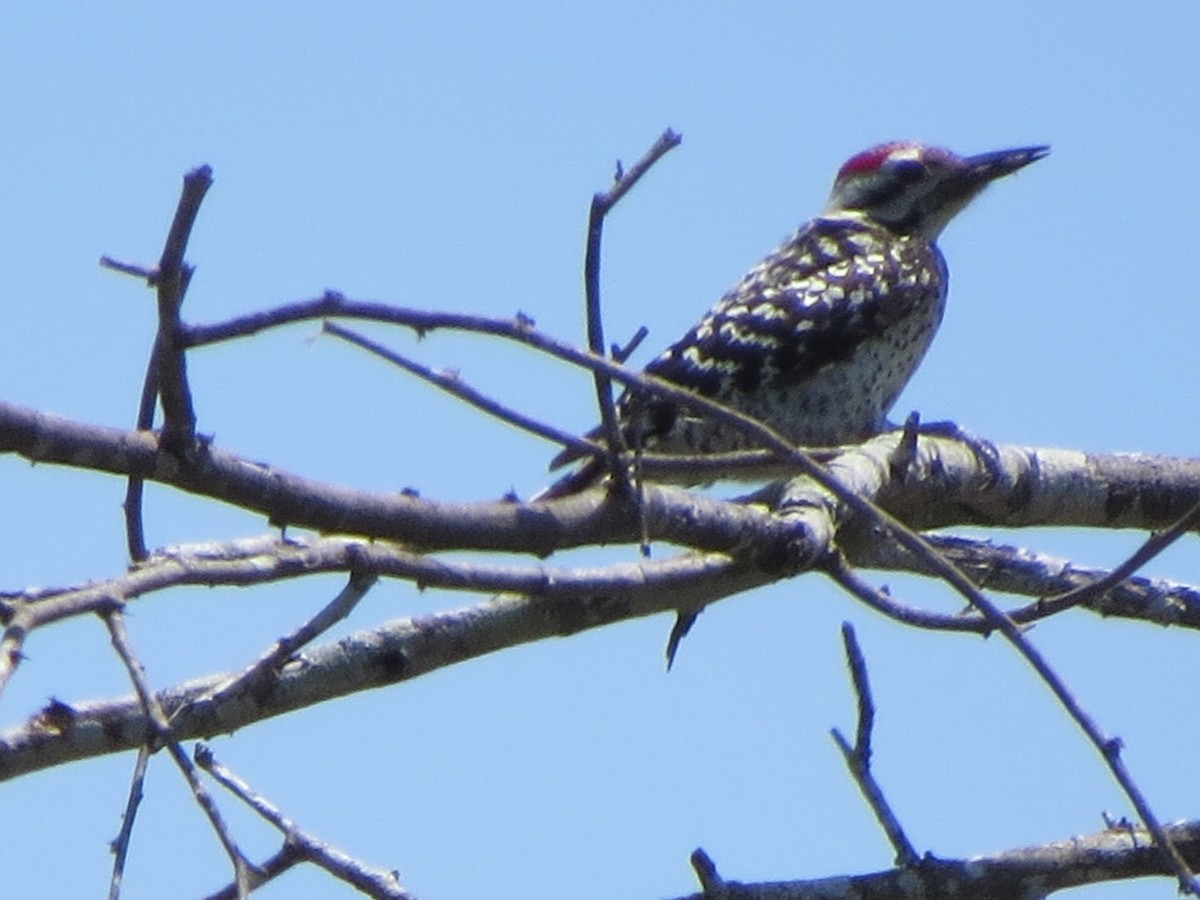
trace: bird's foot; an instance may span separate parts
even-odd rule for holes
[[[994,443],[971,432],[952,421],[946,420],[924,423],[920,421],[919,414],[914,411],[903,425],[903,435],[892,460],[893,471],[903,471],[915,459],[917,438],[921,436],[938,437],[960,442],[970,450],[987,474],[990,485],[1002,481],[1006,474],[1000,452]]]

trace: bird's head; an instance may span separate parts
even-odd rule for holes
[[[842,166],[837,175],[826,212],[827,216],[848,216],[867,220],[901,234],[916,234],[933,241],[951,219],[991,182],[1046,156],[1049,152],[1049,146],[1035,146],[991,152],[963,158],[945,149],[908,141],[899,141],[881,145],[855,155]]]

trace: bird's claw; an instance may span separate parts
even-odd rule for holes
[[[934,437],[942,437],[960,442],[970,450],[987,474],[989,484],[993,485],[1005,479],[1006,473],[1000,451],[993,442],[972,433],[952,421],[947,420],[921,424],[916,428],[919,434]]]

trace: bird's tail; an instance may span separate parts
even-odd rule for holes
[[[606,465],[605,460],[598,458],[592,458],[573,471],[566,474],[547,487],[543,489],[531,498],[531,502],[558,499],[576,494],[588,489],[599,483],[605,475]]]

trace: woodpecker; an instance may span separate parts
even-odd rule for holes
[[[911,141],[896,141],[871,148],[850,158],[838,171],[826,208],[746,274],[683,337],[646,366],[645,371],[756,418],[798,445],[832,446],[859,442],[887,428],[887,414],[926,352],[941,321],[947,296],[948,270],[936,240],[948,222],[990,183],[1048,155],[1049,146],[1023,147],[962,157],[948,150]],[[712,423],[671,401],[626,392],[617,406],[623,433],[631,446],[659,453],[703,454],[747,448],[741,432]],[[540,500],[570,495],[599,481],[605,468],[595,459],[543,491]],[[579,457],[568,450],[551,462],[553,469]]]

